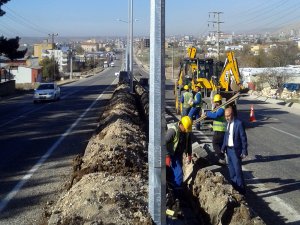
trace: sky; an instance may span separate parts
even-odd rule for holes
[[[16,0],[11,0],[1,8],[7,13],[0,18],[0,35],[7,37],[43,37],[53,33],[57,34],[62,37],[74,36],[79,37],[116,36],[126,36],[128,29],[128,0]],[[192,35],[199,36],[208,34],[211,31],[217,31],[216,22],[214,28],[211,21],[217,21],[210,12],[220,12],[220,31],[228,33],[245,33],[266,31],[294,24],[300,25],[300,0],[187,0],[165,0],[165,19],[166,35]],[[150,32],[150,2],[153,0],[133,0],[134,36],[148,36]]]

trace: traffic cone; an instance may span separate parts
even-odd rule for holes
[[[250,122],[256,122],[255,116],[254,113],[254,109],[253,105],[251,105],[250,112],[250,120],[249,118]]]

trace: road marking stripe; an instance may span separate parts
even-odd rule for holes
[[[300,139],[300,137],[287,132],[281,130],[271,126],[266,126],[272,129],[280,132],[291,136],[295,138]]]
[[[117,77],[112,83],[112,84],[105,89],[97,98],[97,99],[92,102],[91,104],[80,116],[65,132],[47,151],[38,161],[29,171],[26,175],[22,177],[22,178],[16,185],[5,197],[0,203],[0,213],[4,210],[7,205],[17,194],[20,190],[27,182],[32,176],[39,168],[49,157],[54,151],[61,143],[72,131],[75,127],[84,117],[92,108],[104,94],[104,92],[106,92],[108,88],[110,88],[113,83],[114,85],[117,79]]]
[[[286,219],[286,222],[295,222],[300,220],[300,215],[298,211],[293,208],[293,207],[277,196],[270,196],[266,197],[258,195],[258,196],[262,198],[265,201],[269,203],[269,207],[275,212],[278,212],[282,217]],[[269,190],[260,180],[259,178],[254,177],[250,180],[255,180],[255,184],[251,184],[254,186],[258,189],[264,191]],[[274,128],[274,129],[292,136],[298,138],[300,137],[298,137],[289,133]],[[250,171],[244,166],[242,166],[243,171]],[[208,137],[201,131],[197,131],[203,135],[202,137]],[[203,140],[202,143],[206,143]],[[269,191],[270,194],[273,191]],[[256,192],[255,190],[254,193]]]
[[[255,180],[255,183],[251,183],[251,185],[255,187],[256,190],[253,190],[255,188],[251,188],[255,194],[266,202],[268,203],[268,207],[273,211],[278,213],[281,217],[286,219],[285,223],[286,222],[295,222],[300,220],[300,215],[298,211],[296,210],[290,205],[280,198],[280,197],[276,196],[276,192],[269,190],[269,188],[261,182],[259,178],[254,177],[247,179],[245,176],[245,180],[251,180],[251,181]],[[246,171],[250,171],[244,166],[242,166],[242,170],[245,172]],[[263,192],[263,194],[256,194],[257,190]],[[275,194],[270,196],[267,196],[271,194]]]

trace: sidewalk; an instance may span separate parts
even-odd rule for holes
[[[243,97],[241,97],[247,100],[254,100],[262,102],[269,103],[264,105],[265,107],[272,108],[276,107],[277,108],[281,108],[278,110],[288,111],[286,112],[293,113],[299,115],[300,115],[300,103],[288,103],[283,100],[269,98],[264,96],[260,96],[252,95],[248,94],[250,95]]]

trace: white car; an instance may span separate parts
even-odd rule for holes
[[[40,83],[38,87],[34,90],[33,102],[35,103],[39,101],[49,101],[54,100],[52,101],[59,100],[60,98],[60,89],[58,85],[56,83],[52,82],[50,83]]]

